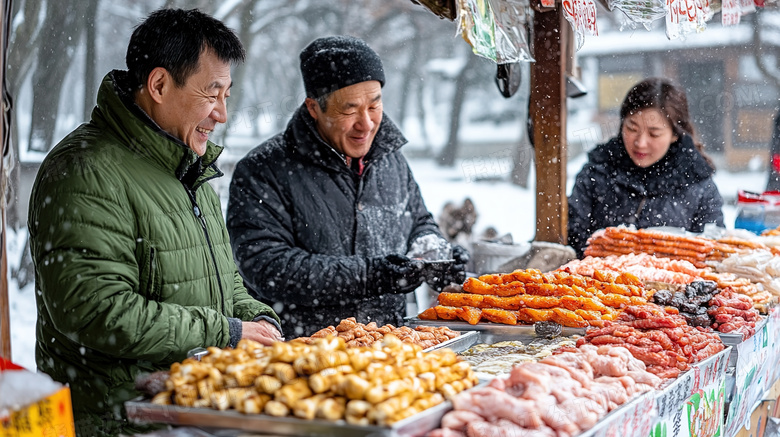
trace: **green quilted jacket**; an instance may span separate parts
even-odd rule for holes
[[[248,295],[234,263],[218,197],[207,181],[223,174],[213,165],[223,148],[211,143],[201,159],[181,142],[165,133],[120,91],[126,72],[113,71],[104,78],[90,123],[83,124],[65,138],[48,154],[40,169],[32,191],[28,223],[35,270],[38,313],[36,355],[38,369],[71,386],[77,430],[80,436],[131,433],[137,430],[124,420],[123,403],[141,394],[134,390],[134,379],[139,373],[166,369],[174,362],[183,360],[190,349],[210,346],[225,347],[231,344],[231,324],[234,343],[240,335],[240,321],[251,321],[263,315],[279,321],[272,309]]]

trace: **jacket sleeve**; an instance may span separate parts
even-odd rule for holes
[[[571,194],[568,199],[568,245],[574,248],[578,256],[582,258],[584,250],[586,246],[587,240],[596,229],[596,223],[594,219],[593,210],[594,201],[593,197],[594,193],[594,189],[590,173],[589,165],[587,164],[577,176]]]
[[[244,321],[251,321],[255,319],[259,316],[266,316],[271,318],[280,323],[280,319],[271,307],[257,300],[250,296],[245,287],[244,282],[236,268],[235,275],[234,291],[233,300],[234,316]]]
[[[40,293],[39,305],[45,307],[56,329],[78,344],[111,355],[160,363],[182,358],[188,350],[201,346],[226,346],[230,339],[228,319],[212,308],[183,306],[150,300],[137,292],[139,285],[139,267],[136,253],[135,217],[129,207],[123,184],[112,180],[112,176],[93,171],[73,169],[64,175],[48,171],[45,166],[40,169],[43,175],[33,192],[30,211],[31,248],[36,270],[36,285]]]
[[[438,235],[444,238],[437,224],[425,204],[418,185],[407,162],[400,152],[396,152],[400,157],[408,174],[408,190],[410,194],[410,199],[407,211],[411,214],[414,219],[414,224],[407,243],[407,250],[410,243],[420,236],[433,233]]]
[[[724,227],[723,206],[723,201],[718,189],[711,177],[702,182],[702,195],[697,213],[693,220],[693,225],[694,229],[690,229],[691,232],[700,232],[704,230],[704,225],[711,223],[716,224],[721,227]]]
[[[251,156],[238,161],[231,184],[227,216],[227,224],[238,269],[248,286],[262,298],[286,304],[297,304],[301,302],[314,302],[327,305],[336,305],[346,298],[367,296],[366,283],[367,260],[358,256],[333,256],[311,253],[296,247],[291,215],[285,190],[273,176],[273,172],[260,160]]]

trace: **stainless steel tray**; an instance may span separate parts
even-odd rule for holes
[[[138,399],[125,403],[128,419],[136,423],[162,423],[185,426],[192,426],[206,429],[214,428],[261,432],[267,434],[290,436],[355,437],[415,437],[422,436],[439,426],[443,415],[452,409],[452,404],[448,401],[396,423],[390,427],[352,425],[344,421],[306,420],[293,417],[274,417],[263,414],[249,415],[232,410],[220,411],[207,408],[191,408],[172,405],[158,405]]]
[[[736,366],[738,357],[738,350],[737,345],[743,342],[742,334],[726,333],[716,332],[725,346],[732,346],[732,348],[729,359],[729,367],[732,368]],[[757,332],[765,326],[768,320],[767,316],[761,316],[760,320],[756,323],[755,330]]]
[[[446,341],[426,349],[423,350],[426,352],[446,348],[450,349],[457,353],[467,349],[473,345],[478,343],[480,339],[480,332],[476,331],[469,331],[465,332],[460,332],[459,336]]]
[[[537,338],[533,326],[529,325],[508,325],[489,322],[481,322],[474,325],[461,321],[435,320],[422,320],[416,317],[407,319],[409,326],[432,326],[437,327],[444,326],[456,331],[479,331],[482,336],[482,343],[491,343],[485,338],[490,337],[500,337],[503,339],[495,341],[516,340],[529,340]],[[574,335],[584,335],[587,328],[579,328],[563,327],[561,336],[566,337]]]
[[[619,406],[600,419],[593,427],[580,433],[575,437],[587,437],[609,435],[613,434],[610,429],[616,424],[621,425],[626,421],[628,417],[634,415],[634,409],[644,402],[649,402],[654,395],[654,391],[650,390],[631,399],[627,402]]]
[[[723,359],[731,354],[732,346],[728,346],[723,350],[703,360],[690,365],[690,369],[680,374],[677,378],[669,380],[653,392],[656,400],[656,411],[659,417],[668,417],[671,413],[671,409],[677,408],[690,397],[697,382],[695,381],[697,369],[694,368],[704,369],[716,362]]]

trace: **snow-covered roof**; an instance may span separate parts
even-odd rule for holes
[[[729,27],[705,30],[700,33],[690,34],[684,39],[668,40],[663,29],[648,31],[642,28],[628,29],[601,34],[597,36],[586,36],[583,47],[576,54],[582,57],[643,52],[663,51],[698,48],[737,46],[751,44],[753,36],[753,30],[747,25],[742,26]],[[780,45],[780,34],[766,32],[761,36],[764,44]],[[628,40],[632,44],[627,44]]]

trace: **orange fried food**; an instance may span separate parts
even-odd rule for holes
[[[604,304],[611,307],[616,308],[622,308],[631,305],[631,299],[627,296],[622,295],[618,294],[607,294],[598,292],[597,295],[600,301]]]
[[[541,321],[549,321],[553,315],[553,309],[543,309],[523,308],[516,311],[517,320],[530,324]]]
[[[574,310],[575,313],[584,319],[588,321],[599,320],[601,320],[602,313],[598,311],[591,311],[580,309],[576,309],[578,310]]]
[[[470,324],[473,325],[477,324],[482,318],[483,312],[481,309],[472,307],[464,306],[458,310],[457,317],[461,320],[465,321]]]
[[[631,305],[646,305],[647,303],[647,299],[639,296],[630,296],[629,298],[631,302]]]
[[[418,318],[422,320],[437,320],[438,318],[437,314],[436,309],[432,307],[427,309],[419,314]]]
[[[549,320],[560,324],[564,326],[573,327],[577,327],[579,328],[588,326],[588,322],[581,316],[572,311],[560,308],[552,308],[553,314]]]
[[[517,324],[517,317],[514,312],[500,309],[491,308],[487,308],[482,310],[482,317],[492,322],[497,323],[512,325]]]
[[[460,293],[440,292],[438,298],[439,305],[459,307],[465,306],[476,307],[482,307],[483,301],[486,295],[467,293]]]
[[[593,279],[600,282],[611,282],[611,278],[608,272],[603,272],[599,270],[594,270],[593,275]]]
[[[565,294],[565,290],[559,289],[559,286],[555,284],[543,283],[527,283],[525,286],[527,294],[533,295],[544,296],[559,296]]]
[[[603,304],[595,299],[571,296],[562,296],[560,299],[560,307],[573,311],[580,310],[596,311],[600,313],[609,311],[609,309]]]
[[[600,318],[605,321],[611,321],[617,319],[620,313],[621,312],[617,310],[613,310],[607,313],[603,313]]]
[[[641,295],[641,290],[636,287],[632,288],[626,285],[613,283],[603,283],[601,284],[597,284],[596,287],[603,292],[608,294],[611,293],[623,295],[628,296],[637,295]]]
[[[541,270],[532,269],[523,270],[519,269],[511,273],[503,274],[497,274],[483,275],[478,277],[479,280],[488,284],[496,285],[499,284],[504,284],[512,282],[520,282],[524,283],[531,282],[543,282]]]
[[[554,275],[555,279],[555,283],[572,287],[576,286],[583,289],[588,287],[587,277],[579,275],[574,275],[570,273],[562,271],[554,271],[549,274]]]
[[[438,305],[434,307],[436,312],[438,319],[447,320],[458,320],[458,313],[461,308],[455,307]]]
[[[516,310],[523,307],[530,306],[526,302],[527,298],[532,296],[522,295],[507,297],[485,295],[483,301],[483,308],[495,308],[507,310]]]
[[[518,281],[501,284],[490,284],[475,278],[467,278],[463,285],[464,292],[486,295],[508,296],[512,296],[524,293],[525,289],[524,284]]]
[[[640,281],[638,277],[630,273],[626,272],[621,272],[615,280],[614,282],[618,284],[633,285],[639,287],[644,287],[644,284]]]

